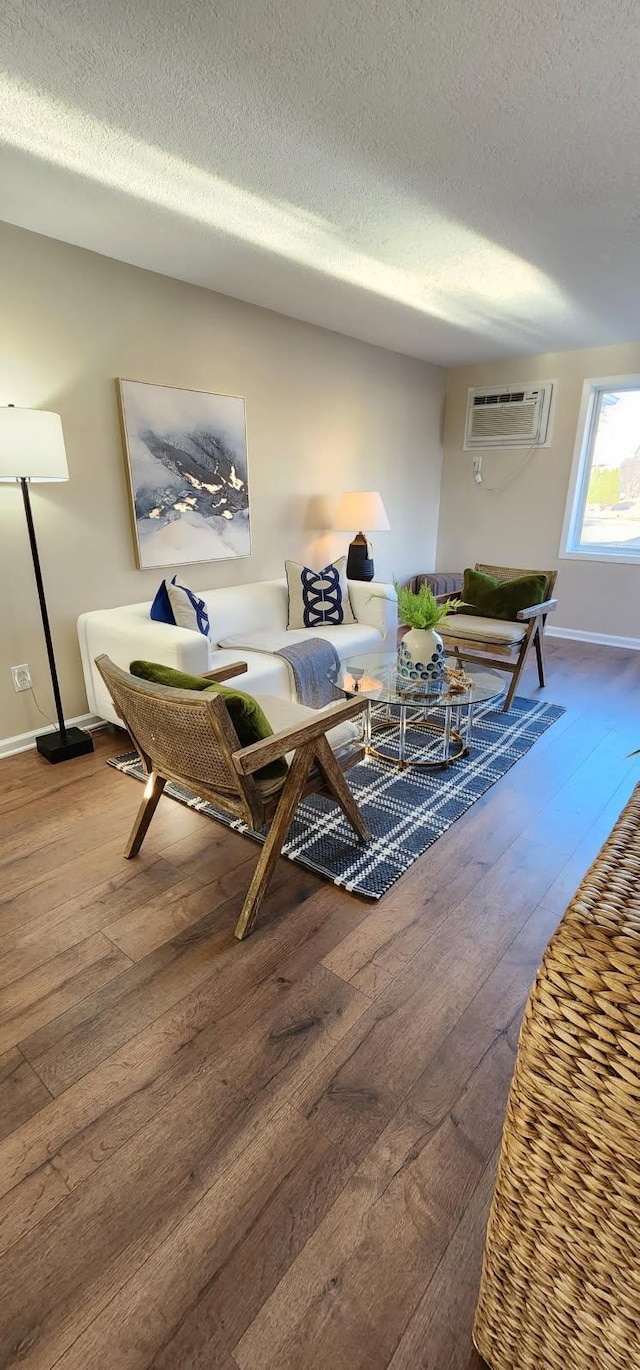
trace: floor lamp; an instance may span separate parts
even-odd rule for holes
[[[29,492],[29,483],[68,480],[68,470],[60,415],[38,410],[19,409],[11,405],[0,409],[0,482],[17,482],[21,488],[32,556],[58,724],[58,729],[36,736],[36,746],[41,755],[53,764],[93,751],[93,742],[90,734],[76,727],[66,727],[63,711]]]

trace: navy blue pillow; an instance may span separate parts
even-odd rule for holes
[[[150,610],[150,619],[168,624],[175,625],[175,620],[167,592],[166,580],[163,580],[158,588]],[[172,578],[175,584],[176,577]]]
[[[177,584],[177,575],[169,582],[164,580],[159,587],[150,610],[150,617],[156,621],[183,627],[209,637],[210,623],[206,603],[187,587]]]

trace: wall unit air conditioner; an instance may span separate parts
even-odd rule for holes
[[[553,386],[549,381],[536,386],[512,384],[504,387],[486,387],[470,389],[468,395],[464,450],[511,447],[547,446]]]

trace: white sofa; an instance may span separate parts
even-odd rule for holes
[[[210,641],[198,632],[153,621],[149,616],[151,601],[85,613],[78,619],[78,632],[89,707],[96,716],[115,723],[119,722],[108,692],[94,664],[97,656],[105,652],[116,665],[128,670],[131,660],[140,659],[155,661],[195,675],[238,659],[247,663],[247,673],[234,683],[247,692],[295,700],[295,688],[292,673],[285,659],[271,654],[294,641],[317,636],[333,643],[342,661],[350,656],[395,649],[397,636],[397,606],[394,586],[377,582],[349,581],[349,592],[356,623],[288,631],[288,604],[286,579],[281,579],[197,592],[206,602],[210,620]]]

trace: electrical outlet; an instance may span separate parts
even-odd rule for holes
[[[32,689],[32,682],[29,667],[27,663],[11,667],[11,672],[15,691],[19,692]]]

